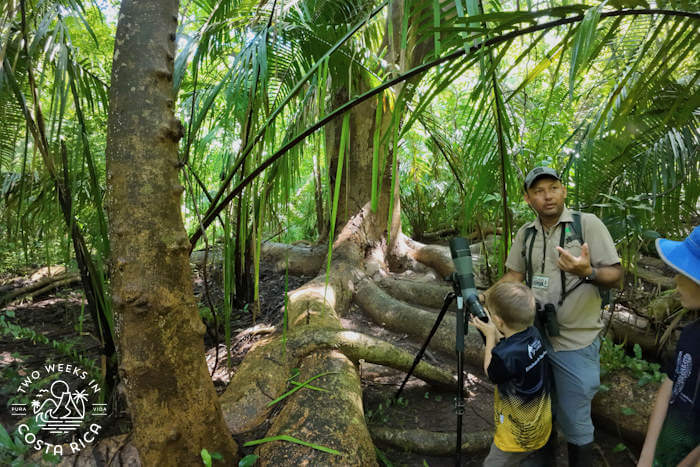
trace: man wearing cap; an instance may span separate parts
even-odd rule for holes
[[[623,274],[613,240],[604,224],[595,215],[570,211],[565,205],[566,189],[556,171],[548,167],[537,167],[526,175],[524,199],[537,215],[537,219],[522,226],[517,233],[506,262],[507,272],[499,281],[525,282],[532,290],[542,310],[538,312],[538,320],[544,331],[544,341],[554,378],[554,419],[568,442],[569,465],[589,467],[592,463],[592,445],[594,438],[594,429],[591,417],[591,402],[600,384],[599,333],[603,327],[601,319],[601,299],[598,287],[614,287],[620,284]],[[555,442],[553,438],[547,448],[551,451]]]
[[[638,465],[643,467],[660,466],[695,466],[700,464],[700,318],[684,328],[679,339],[674,356],[665,369],[666,376],[658,392],[649,422],[646,437]],[[682,306],[691,311],[700,310],[700,227],[695,227],[689,236],[681,242],[657,238],[656,247],[662,260],[678,272],[675,279]]]

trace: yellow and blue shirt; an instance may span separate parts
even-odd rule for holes
[[[508,452],[523,452],[539,449],[547,442],[552,428],[551,401],[551,387],[549,365],[545,357],[547,353],[543,345],[540,333],[533,325],[526,329],[500,341],[492,351],[492,358],[488,368],[489,379],[496,385],[494,404],[494,421],[496,428],[494,443],[500,450]]]

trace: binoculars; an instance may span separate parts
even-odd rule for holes
[[[536,300],[536,311],[535,322],[540,331],[544,330],[548,336],[560,336],[560,331],[556,315],[556,308],[554,304],[550,303],[543,304]]]

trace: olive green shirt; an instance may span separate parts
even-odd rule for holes
[[[537,300],[542,304],[551,303],[557,306],[557,319],[560,330],[560,336],[548,337],[554,350],[576,350],[590,345],[598,335],[603,326],[601,318],[601,299],[597,286],[589,283],[583,283],[568,293],[562,305],[558,306],[561,295],[561,279],[560,270],[557,264],[559,254],[556,248],[560,245],[562,224],[567,230],[565,236],[564,249],[576,257],[581,255],[581,244],[574,232],[572,212],[565,207],[557,224],[545,233],[539,218],[522,226],[517,233],[506,262],[506,268],[526,275],[526,259],[533,237],[531,263],[533,279],[532,290]],[[620,263],[612,237],[600,219],[593,214],[581,213],[581,221],[584,241],[588,244],[592,267],[610,266]],[[583,279],[566,272],[565,279],[566,291],[570,290]],[[533,225],[537,232],[526,240],[528,245],[524,245],[526,230]]]

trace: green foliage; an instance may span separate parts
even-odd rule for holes
[[[258,459],[260,457],[254,454],[250,454],[245,456],[239,461],[238,467],[252,467]]]
[[[386,467],[393,467],[393,465],[385,453],[375,446],[375,452],[378,460],[382,462],[382,464]]]
[[[385,400],[384,402],[380,402],[376,408],[377,409],[370,409],[366,411],[366,418],[368,424],[385,424],[389,421],[389,417],[386,411],[391,404],[391,400]]]
[[[421,74],[406,82],[413,91],[396,95],[389,89],[378,94],[372,139],[372,206],[376,210],[383,158],[391,155],[398,162],[405,230],[417,234],[455,227],[463,233],[474,231],[476,224],[497,227],[511,216],[515,227],[529,215],[521,196],[522,177],[533,165],[549,163],[569,177],[570,201],[581,208],[598,204],[623,249],[645,248],[648,242],[639,238],[645,231],[680,234],[680,227],[692,216],[700,190],[697,151],[697,75],[694,71],[696,18],[681,12],[688,4],[665,5],[680,12],[617,14],[619,6],[636,7],[637,3],[578,5],[528,3],[527,10],[516,10],[517,4],[497,2],[408,2],[395,38],[403,51],[422,41],[432,45],[426,60],[442,59],[439,67],[428,63]],[[280,236],[283,241],[316,238],[332,211],[334,187],[312,171],[330,172],[325,130],[310,133],[272,162],[269,157],[334,110],[339,89],[348,90],[348,101],[397,73],[387,61],[387,2],[303,1],[296,7],[272,12],[272,4],[246,0],[238,2],[195,2],[179,20],[174,86],[180,97],[174,106],[187,127],[180,158],[186,162],[182,177],[194,177],[185,199],[185,223],[196,237],[202,213],[212,241],[224,234],[248,239],[256,223],[257,240]],[[59,141],[67,145],[66,170],[74,216],[101,263],[108,253],[104,213],[104,132],[114,27],[91,5],[78,2],[43,2],[28,10],[29,56],[23,56],[19,9],[0,7],[0,36],[6,38],[8,67],[0,68],[0,112],[5,137],[0,138],[0,177],[6,221],[0,227],[8,246],[0,254],[8,267],[37,261],[45,244],[54,256],[70,256],[70,242],[56,204],[56,189],[44,166],[32,156],[39,143],[24,129],[27,119],[7,83],[11,75],[27,101],[27,67],[44,70],[39,99],[45,118],[51,153],[59,160]],[[606,195],[625,200],[637,196],[651,210],[616,212]],[[214,226],[212,212],[237,197],[236,209],[226,209],[221,224]],[[317,225],[316,197],[326,210]],[[379,131],[386,117],[401,124]],[[246,291],[228,287],[239,303]]]
[[[325,389],[309,385],[310,382],[327,375],[332,374],[337,374],[337,372],[324,372],[313,376],[300,384],[293,379],[298,375],[298,369],[296,373],[290,378],[290,382],[294,385],[294,387],[277,398],[271,401],[267,404],[267,408],[268,407],[272,406],[301,389],[306,388],[322,392],[329,392]]]
[[[408,400],[403,397],[397,398],[399,399],[387,398],[378,404],[376,408],[367,410],[365,414],[368,424],[386,424],[389,420],[389,415],[388,411],[391,406],[394,405],[405,408],[409,404]]]
[[[618,443],[613,449],[613,452],[616,453],[621,452],[627,449],[626,445],[622,443]]]
[[[646,194],[630,196],[625,199],[603,193],[602,196],[607,200],[603,203],[594,203],[593,206],[603,208],[607,215],[604,217],[606,225],[618,244],[626,263],[630,267],[634,267],[641,253],[649,248],[655,239],[661,237],[658,232],[644,228],[649,222],[653,212],[652,205]]]
[[[202,459],[203,465],[207,467],[211,467],[213,460],[223,460],[223,456],[217,452],[211,453],[205,448],[203,448],[200,453]]]
[[[200,306],[199,309],[199,314],[202,319],[207,326],[208,327],[214,327],[214,317],[210,308],[204,306]]]
[[[285,441],[301,445],[315,449],[327,453],[337,455],[341,453],[334,449],[312,443],[309,443],[294,437],[286,435],[279,435],[246,442],[243,446],[248,447],[275,441]]]
[[[38,463],[34,461],[30,461],[30,457],[36,452],[23,442],[23,437],[29,433],[36,435],[41,429],[33,417],[25,421],[30,430],[21,434],[16,429],[11,436],[0,423],[0,464],[12,467],[38,467],[41,465],[56,464],[61,461],[60,456],[46,453],[41,456],[42,463]]]
[[[350,138],[364,137],[371,141],[371,206],[376,210],[387,156],[398,167],[401,198],[404,231],[417,235],[453,227],[466,234],[476,230],[505,228],[492,250],[491,262],[502,272],[510,226],[518,226],[533,216],[521,197],[524,174],[535,165],[549,164],[564,174],[571,206],[599,210],[628,263],[651,246],[654,236],[681,236],[696,212],[700,186],[698,148],[697,12],[684,2],[657,4],[666,11],[635,10],[645,3],[620,1],[583,4],[525,2],[473,1],[408,2],[395,35],[384,1],[301,1],[273,11],[274,1],[190,1],[179,22],[174,74],[175,112],[186,128],[179,155],[185,182],[184,222],[194,239],[203,229],[212,243],[224,239],[224,309],[200,309],[205,322],[221,315],[228,356],[235,313],[252,301],[246,284],[256,284],[260,247],[265,240],[317,239],[321,225],[336,229],[340,184],[344,162],[363,155],[351,153]],[[28,2],[26,32],[15,1],[0,5],[0,209],[0,274],[26,264],[72,260],[70,232],[75,225],[82,230],[98,271],[109,255],[104,209],[105,183],[104,140],[114,29],[90,3],[74,1]],[[603,372],[626,367],[643,383],[661,378],[658,368],[610,343],[602,344]],[[349,108],[376,91],[375,131],[368,135],[352,135]],[[0,316],[1,333],[44,342],[77,359],[72,348],[10,323]],[[401,63],[421,43],[432,44],[420,72],[410,78]],[[40,107],[44,118],[48,158],[40,158],[43,141],[30,130]],[[326,117],[339,109],[340,141],[327,140]],[[71,203],[68,224],[57,204],[60,184],[69,190]],[[27,76],[30,69],[41,73],[36,102]],[[289,394],[300,389],[324,390],[291,378]],[[397,41],[403,57],[393,61],[388,45]],[[332,167],[331,155],[338,149],[340,163]],[[367,417],[384,417],[382,405]],[[407,78],[388,87],[389,78]],[[337,231],[330,232],[329,254]]]
[[[15,324],[7,319],[13,317],[13,312],[9,311],[5,311],[0,316],[0,335],[9,336],[16,340],[24,339],[28,339],[34,344],[39,343],[49,345],[60,354],[69,357],[75,362],[79,363],[87,372],[97,380],[103,379],[99,369],[94,360],[88,358],[78,352],[74,343],[69,340],[63,341],[58,341],[47,337],[42,334],[38,333],[32,329]]]
[[[641,347],[637,344],[634,345],[633,350],[634,354],[631,356],[626,353],[624,348],[624,344],[615,344],[611,341],[607,339],[603,339],[600,351],[601,371],[601,376],[617,370],[624,369],[631,371],[633,377],[637,378],[640,387],[650,382],[662,382],[664,375],[659,370],[661,365],[649,362],[643,359]]]

